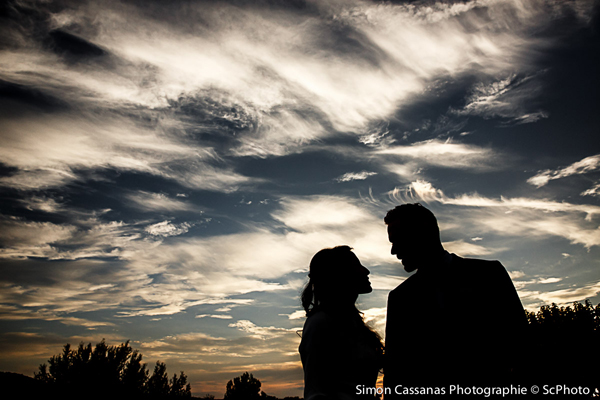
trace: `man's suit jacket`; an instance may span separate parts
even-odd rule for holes
[[[384,387],[390,387],[393,393],[395,385],[414,386],[431,386],[458,383],[501,383],[511,379],[511,369],[518,363],[519,345],[527,323],[523,308],[514,286],[507,272],[500,262],[471,259],[467,259],[452,255],[451,264],[441,266],[423,266],[389,294],[386,329],[386,361],[384,371]]]

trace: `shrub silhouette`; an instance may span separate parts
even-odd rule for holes
[[[187,377],[182,370],[180,375],[174,374],[173,378],[169,381],[164,363],[157,361],[153,373],[150,377],[145,363],[142,363],[143,356],[138,351],[131,348],[128,341],[117,346],[108,346],[104,339],[93,348],[90,342],[87,346],[82,341],[76,350],[72,349],[70,343],[65,345],[61,354],[53,356],[48,360],[48,364],[40,364],[38,372],[34,374],[35,379],[46,384],[52,391],[68,398],[103,398],[107,396],[120,398],[125,397],[132,398],[149,397],[156,398],[191,397],[191,386],[187,381]]]

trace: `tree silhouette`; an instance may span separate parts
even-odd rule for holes
[[[176,373],[171,380],[170,396],[174,397],[191,397],[191,385],[187,381],[187,377],[182,370],[180,371],[180,375],[178,378]]]
[[[159,361],[157,361],[152,375],[148,381],[148,393],[153,396],[164,396],[168,395],[170,390],[169,385],[169,381],[168,376],[166,372],[166,365]]]
[[[148,379],[149,372],[146,368],[146,364],[142,362],[142,355],[136,350],[134,350],[131,355],[129,361],[125,366],[121,380],[126,392],[131,393],[143,393],[145,390],[145,385]]]
[[[247,400],[260,399],[261,397],[260,391],[261,387],[261,382],[246,371],[244,374],[229,381],[226,386],[226,392],[224,396],[224,400]]]
[[[163,362],[157,361],[152,377],[148,378],[149,373],[142,361],[143,357],[138,351],[131,348],[128,341],[117,346],[108,346],[104,339],[93,348],[91,344],[80,343],[77,350],[73,350],[68,342],[64,347],[61,354],[53,356],[48,360],[48,364],[41,364],[38,371],[34,376],[36,380],[46,384],[51,391],[67,398],[97,398],[116,397],[140,398],[144,396],[155,398],[191,397],[191,386],[187,381],[187,377],[182,370],[180,376],[174,375],[170,382]]]

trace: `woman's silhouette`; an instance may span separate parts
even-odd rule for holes
[[[305,400],[372,398],[378,373],[383,363],[383,346],[380,337],[365,324],[361,314],[355,305],[358,295],[371,292],[372,288],[368,278],[369,270],[363,266],[348,245],[320,250],[312,259],[310,265],[309,281],[302,294],[302,304],[306,312],[307,318],[304,326],[299,350],[303,364],[305,385],[304,396]]]

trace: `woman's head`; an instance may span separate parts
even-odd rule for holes
[[[310,263],[309,281],[302,295],[302,303],[308,315],[313,309],[329,305],[354,304],[358,295],[364,293],[370,293],[372,289],[368,276],[370,271],[362,265],[349,246],[338,246],[333,248],[322,249],[314,255]]]

